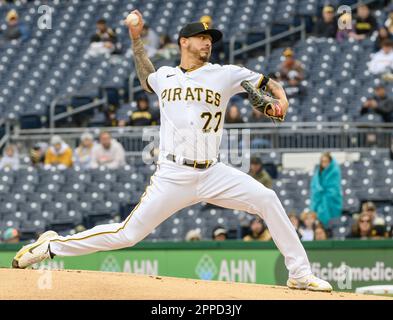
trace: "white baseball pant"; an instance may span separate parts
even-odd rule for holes
[[[59,256],[73,256],[84,255],[100,251],[114,250],[133,246],[150,234],[158,225],[178,211],[186,207],[202,201],[223,207],[259,215],[265,221],[273,239],[278,248],[285,258],[285,263],[291,278],[299,278],[311,274],[311,268],[305,251],[294,228],[291,223],[275,192],[267,188],[245,173],[221,163],[218,163],[207,169],[196,169],[164,160],[159,165],[139,203],[124,222],[97,226],[92,229],[71,236],[61,237],[51,241],[50,246],[51,252]]]

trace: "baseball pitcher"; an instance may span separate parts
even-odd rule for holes
[[[126,22],[132,42],[136,70],[142,87],[148,92],[157,94],[159,100],[161,117],[160,136],[160,152],[157,168],[139,203],[122,223],[104,225],[70,236],[62,237],[51,231],[46,232],[34,243],[23,247],[16,255],[12,263],[14,268],[24,268],[55,256],[75,256],[130,247],[142,240],[164,221],[183,208],[203,201],[208,203],[257,215],[264,219],[278,248],[285,258],[285,263],[289,272],[288,287],[294,289],[306,289],[316,291],[332,291],[331,285],[325,281],[316,277],[312,273],[306,253],[276,193],[244,173],[217,161],[223,129],[223,121],[228,101],[232,96],[241,92],[248,92],[252,105],[274,120],[283,121],[288,108],[288,103],[285,92],[280,84],[265,76],[235,65],[221,65],[209,63],[213,44],[222,39],[222,33],[202,23],[190,23],[183,27],[179,33],[178,42],[181,54],[181,64],[176,67],[162,67],[156,70],[147,55],[140,37],[144,22],[141,13],[134,10],[139,19],[138,24]],[[262,87],[268,94],[259,92]]]

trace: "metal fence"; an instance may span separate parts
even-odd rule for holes
[[[224,143],[229,138],[238,137],[240,142],[246,134],[250,139],[250,149],[262,151],[264,150],[289,151],[349,150],[360,150],[370,148],[391,148],[393,139],[393,124],[341,123],[299,123],[293,124],[288,123],[284,124],[233,124],[225,126]],[[146,146],[153,144],[158,145],[159,127],[127,127],[125,128],[73,128],[39,129],[24,130],[14,131],[9,137],[10,142],[18,144],[22,150],[28,150],[37,142],[48,142],[53,134],[58,134],[74,148],[78,145],[81,134],[87,130],[92,132],[97,138],[101,130],[109,131],[113,137],[120,141],[128,154],[140,154]]]

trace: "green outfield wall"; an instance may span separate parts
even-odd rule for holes
[[[67,258],[56,258],[52,261],[48,261],[37,267],[46,267],[52,269],[76,269],[115,272],[126,272],[142,274],[181,277],[210,280],[233,281],[239,282],[284,285],[287,279],[287,272],[284,264],[284,260],[272,242],[254,242],[226,241],[224,242],[204,242],[182,243],[165,242],[153,243],[143,242],[131,249],[97,253],[86,256]],[[335,289],[352,291],[358,287],[383,284],[393,284],[393,240],[376,240],[372,241],[356,240],[332,241],[311,242],[303,243],[309,256],[313,272],[317,275],[332,282]],[[14,253],[21,247],[14,245],[2,245],[0,249],[0,267],[9,267]]]

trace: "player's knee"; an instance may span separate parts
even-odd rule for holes
[[[122,248],[131,247],[135,245],[139,242],[134,231],[133,233],[132,231],[127,229],[124,229],[119,232],[119,241],[121,244],[121,246]]]
[[[258,188],[253,191],[253,199],[259,202],[259,203],[262,202],[268,203],[274,201],[275,201],[278,199],[277,195],[275,191],[267,188]]]
[[[127,247],[131,247],[137,244],[139,241],[136,236],[131,234],[127,234],[126,237],[126,239]]]
[[[253,190],[250,194],[250,200],[249,198],[250,207],[249,212],[253,214],[262,214],[263,217],[266,213],[270,212],[270,207],[276,203],[276,201],[279,201],[278,197],[275,191],[267,188],[261,187],[262,188],[257,188]]]
[[[270,202],[274,202],[278,201],[278,197],[275,191],[271,189],[268,189],[264,192],[266,193],[265,196],[267,201]]]

